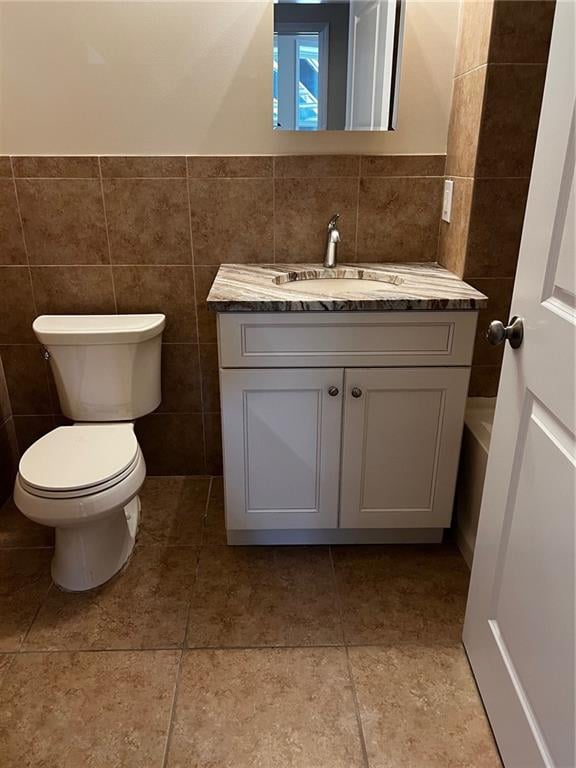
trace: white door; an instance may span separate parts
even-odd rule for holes
[[[576,308],[575,262],[574,133],[575,84],[574,51],[575,3],[557,2],[547,78],[512,306],[513,314],[524,319],[524,341],[516,350],[507,344],[491,442],[463,639],[505,764],[510,768],[548,767],[573,768],[575,764],[575,520],[576,513],[575,386]]]
[[[374,368],[370,369],[345,369],[345,397],[342,457],[342,480],[340,528],[438,528],[450,526],[469,374],[469,368]]]
[[[337,528],[338,508],[343,369],[246,369],[242,370],[224,369],[221,373],[223,448],[224,454],[227,529],[274,529]]]
[[[347,122],[346,126],[348,130],[371,130],[377,128],[388,129],[390,119],[396,13],[396,0],[350,0],[347,90]]]

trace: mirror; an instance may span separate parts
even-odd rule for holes
[[[395,129],[396,121],[405,0],[282,0],[274,4],[273,78],[273,126],[275,130],[294,131],[343,130],[386,131]]]

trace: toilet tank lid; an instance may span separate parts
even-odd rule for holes
[[[165,315],[160,313],[150,314],[84,315],[43,315],[36,318],[33,323],[33,329],[40,342],[46,345],[74,345],[123,344],[140,342],[161,334],[165,325]]]

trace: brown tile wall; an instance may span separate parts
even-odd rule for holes
[[[554,10],[554,0],[464,0],[446,156],[359,156],[353,155],[202,157],[0,157],[0,503],[10,493],[18,455],[40,436],[63,421],[50,372],[30,327],[35,316],[42,313],[166,312],[163,361],[163,401],[158,411],[139,421],[137,429],[151,474],[219,473],[221,469],[219,398],[215,319],[204,302],[219,264],[226,262],[320,261],[327,219],[336,211],[341,212],[342,258],[349,261],[431,261],[438,260],[490,296],[490,306],[481,314],[469,394],[489,396],[496,393],[503,351],[486,344],[482,334],[489,319],[508,317],[538,121]],[[444,173],[455,181],[452,222],[438,226]]]
[[[490,347],[484,339],[485,328],[491,319],[508,320],[542,97],[555,4],[554,0],[463,0],[447,152],[447,176],[455,181],[451,224],[440,222],[438,261],[490,296],[489,308],[480,314],[470,389],[471,396],[494,396],[497,391],[503,349]]]
[[[9,432],[22,450],[63,420],[51,375],[30,327],[35,316],[44,313],[98,313],[163,311],[167,316],[163,356],[163,402],[156,412],[138,421],[137,430],[151,474],[219,473],[221,464],[218,374],[215,317],[207,309],[204,301],[219,264],[226,262],[321,261],[327,220],[335,211],[341,212],[342,258],[351,261],[435,261],[445,156],[320,156],[170,157],[0,157],[0,349],[11,406],[0,433],[0,457]]]

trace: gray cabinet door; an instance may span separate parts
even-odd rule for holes
[[[469,375],[469,368],[412,368],[374,369],[345,369],[345,388],[340,527],[346,528],[376,528],[445,527],[450,525]]]
[[[223,439],[227,528],[232,530],[247,529],[281,529],[336,528],[338,524],[338,509],[343,373],[343,369],[312,369],[242,370],[222,369],[221,375]]]

